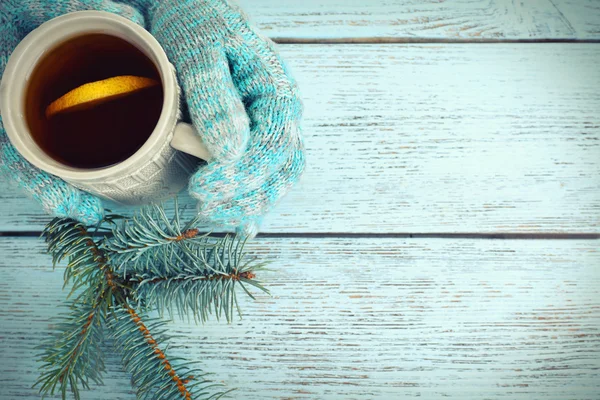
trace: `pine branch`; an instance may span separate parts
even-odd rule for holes
[[[224,315],[228,323],[233,319],[234,308],[242,317],[236,294],[238,284],[250,298],[254,298],[246,286],[250,285],[268,293],[266,289],[254,280],[256,272],[265,266],[252,260],[246,260],[244,249],[245,241],[227,235],[221,238],[200,234],[197,228],[193,228],[195,221],[182,225],[178,213],[172,218],[168,218],[163,209],[157,205],[143,210],[131,220],[124,221],[113,228],[111,237],[104,241],[102,248],[108,255],[111,263],[120,267],[120,275],[130,282],[137,301],[147,308],[157,308],[162,317],[166,311],[172,317],[175,310],[180,317],[205,322],[210,314],[214,313],[218,320]]]
[[[104,366],[99,347],[103,339],[103,329],[107,328],[112,335],[141,398],[146,399],[196,398],[205,399],[220,397],[223,393],[212,394],[208,392],[213,386],[201,371],[178,359],[168,359],[158,343],[166,339],[161,322],[151,321],[145,325],[130,304],[146,309],[158,309],[160,315],[177,312],[182,317],[193,316],[196,321],[205,321],[213,311],[219,319],[223,314],[228,321],[232,320],[234,307],[241,313],[236,294],[237,285],[253,299],[247,285],[268,292],[255,280],[257,272],[265,266],[245,257],[243,241],[229,236],[217,237],[199,234],[195,219],[182,225],[179,212],[169,219],[161,206],[151,206],[143,209],[131,219],[125,219],[118,225],[113,221],[121,217],[110,215],[106,217],[109,227],[96,227],[111,235],[96,240],[81,223],[67,219],[54,219],[43,232],[54,264],[68,260],[64,275],[65,285],[73,284],[70,295],[76,293],[70,313],[58,327],[58,332],[44,343],[45,354],[42,374],[36,385],[41,385],[40,393],[54,393],[58,385],[64,399],[69,388],[79,400],[79,386],[88,389],[90,381],[101,383]]]
[[[166,311],[172,318],[175,310],[180,317],[193,317],[195,321],[205,322],[212,313],[219,319],[224,315],[228,322],[232,322],[234,309],[241,315],[236,293],[237,286],[241,287],[249,297],[254,298],[246,286],[250,285],[268,293],[266,289],[254,280],[258,270],[262,269],[263,265],[251,261],[244,263],[243,243],[226,235],[217,242],[214,247],[200,247],[194,250],[196,256],[201,262],[182,266],[176,265],[169,268],[164,268],[158,263],[154,265],[152,269],[136,274],[133,279],[139,281],[138,285],[132,284],[137,300],[148,308],[156,308],[162,317]],[[205,266],[210,265],[210,269]]]
[[[172,218],[167,217],[163,207],[156,205],[143,208],[131,218],[114,227],[112,231],[112,237],[103,244],[103,248],[110,254],[110,261],[124,278],[131,268],[138,271],[151,269],[159,265],[168,271],[172,265],[184,263],[195,263],[195,259],[190,259],[190,247],[214,247],[215,238],[210,237],[209,234],[200,235],[198,229],[194,228],[199,220],[195,219],[185,224],[181,223],[180,214],[177,210]],[[175,209],[178,210],[178,204],[175,200]]]
[[[105,370],[102,352],[100,346],[103,341],[103,329],[108,309],[107,294],[106,290],[100,290],[97,297],[93,303],[81,303],[73,302],[70,307],[70,311],[57,326],[57,331],[40,346],[46,351],[42,357],[43,362],[41,375],[33,387],[40,385],[40,394],[54,394],[57,384],[64,400],[68,389],[71,391],[76,399],[80,399],[79,385],[88,390],[90,380],[98,384],[102,384],[102,375]]]
[[[53,394],[58,384],[64,400],[68,388],[79,400],[79,385],[88,390],[89,380],[101,384],[104,367],[100,346],[103,340],[103,331],[108,309],[115,303],[115,298],[124,300],[122,288],[126,287],[117,281],[111,269],[106,263],[106,258],[84,226],[76,221],[68,219],[54,219],[43,231],[54,265],[68,257],[69,261],[64,274],[65,286],[71,282],[73,286],[69,296],[81,289],[77,297],[72,301],[70,313],[63,318],[63,322],[58,324],[56,332],[40,346],[45,351],[42,356],[43,372],[34,386],[40,385],[40,393]]]
[[[84,225],[72,219],[54,218],[45,228],[42,234],[46,240],[48,251],[52,256],[54,267],[65,259],[69,260],[64,273],[64,288],[71,283],[72,287],[69,296],[82,287],[93,288],[97,286],[102,276],[113,289],[113,294],[119,297],[123,301],[128,287],[116,277],[112,268],[108,266],[106,255],[98,246]],[[80,296],[76,299],[79,302],[86,300]],[[82,295],[88,295],[91,291],[85,290]],[[112,298],[108,297],[109,307],[112,302]]]
[[[115,310],[115,318],[110,320],[110,324],[117,351],[121,352],[124,366],[132,376],[132,381],[137,389],[137,399],[182,399],[189,400],[193,398],[198,400],[219,398],[226,393],[220,392],[211,394],[209,390],[222,385],[214,384],[204,378],[205,374],[201,370],[190,367],[190,363],[185,363],[180,359],[169,359],[158,343],[165,343],[167,340],[164,329],[160,329],[165,323],[158,321],[144,322],[131,306],[125,305]]]
[[[70,260],[64,274],[64,285],[73,284],[72,292],[97,280],[100,273],[98,256],[94,253],[89,251],[93,240],[88,234],[86,229],[82,224],[70,219],[63,219],[55,218],[51,223],[47,225],[42,234],[46,241],[48,248],[48,252],[52,255],[53,265],[55,266],[65,259]]]

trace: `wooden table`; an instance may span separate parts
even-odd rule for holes
[[[304,0],[300,1],[246,0],[241,4],[267,35],[275,39],[299,81],[306,105],[304,129],[308,154],[308,168],[301,184],[267,217],[261,234],[250,247],[253,254],[273,261],[272,272],[260,275],[273,294],[243,303],[244,319],[228,325],[211,321],[204,326],[174,322],[174,352],[203,361],[204,368],[231,387],[239,388],[233,399],[398,399],[406,397],[476,399],[600,399],[600,36],[600,2],[596,0],[505,1],[501,0]],[[5,182],[0,185],[0,351],[0,399],[38,399],[37,391],[30,388],[38,375],[35,346],[48,334],[53,318],[63,311],[62,271],[53,271],[38,234],[48,219],[33,202]],[[128,380],[115,356],[109,356],[105,385],[85,394],[85,399],[134,399]]]

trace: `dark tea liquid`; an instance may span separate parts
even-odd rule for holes
[[[91,34],[71,39],[61,44],[44,56],[31,75],[25,98],[26,120],[34,139],[44,152],[63,164],[80,168],[100,168],[124,161],[136,152],[147,140],[157,123],[162,109],[163,97],[162,85],[157,85],[84,110],[61,112],[47,119],[44,112],[49,104],[68,92],[84,84],[121,75],[131,75],[152,78],[160,81],[160,76],[152,61],[133,45],[117,37],[101,34]]]

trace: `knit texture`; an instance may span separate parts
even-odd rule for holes
[[[200,167],[190,179],[189,191],[199,202],[198,211],[208,225],[237,228],[247,235],[255,236],[262,218],[299,178],[305,166],[304,146],[300,134],[302,107],[297,86],[271,41],[258,33],[239,9],[224,0],[168,0],[164,1],[134,0],[117,1],[99,0],[46,1],[38,0],[3,0],[0,4],[0,74],[4,71],[7,60],[17,43],[29,32],[45,21],[68,12],[83,10],[101,10],[116,13],[145,27],[160,43],[175,67],[185,103],[185,111],[214,158],[207,165]],[[102,207],[97,199],[68,185],[61,180],[36,169],[20,157],[6,139],[0,120],[0,165],[52,214],[71,216],[87,223],[93,223],[102,217]]]

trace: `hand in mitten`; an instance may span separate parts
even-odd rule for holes
[[[104,217],[104,211],[101,201],[96,197],[88,193],[75,188],[61,179],[38,169],[25,160],[9,142],[0,116],[0,170],[41,204],[47,213],[61,217],[69,217],[89,225],[97,224]],[[103,2],[31,0],[1,0],[0,5],[0,76],[4,73],[6,65],[11,54],[19,42],[30,32],[46,21],[65,13],[87,9],[95,9],[107,11],[122,15],[140,24],[144,21],[141,12],[133,7],[108,1]]]
[[[172,0],[161,2],[151,9],[148,25],[150,31],[162,45],[178,73],[181,86],[187,102],[191,119],[214,158],[211,163],[199,169],[190,180],[189,191],[199,202],[199,211],[202,216],[217,225],[241,228],[246,234],[252,235],[256,233],[260,219],[300,176],[305,164],[303,145],[299,131],[302,106],[297,87],[270,40],[263,37],[252,28],[240,10],[223,0],[199,0],[187,1]]]

